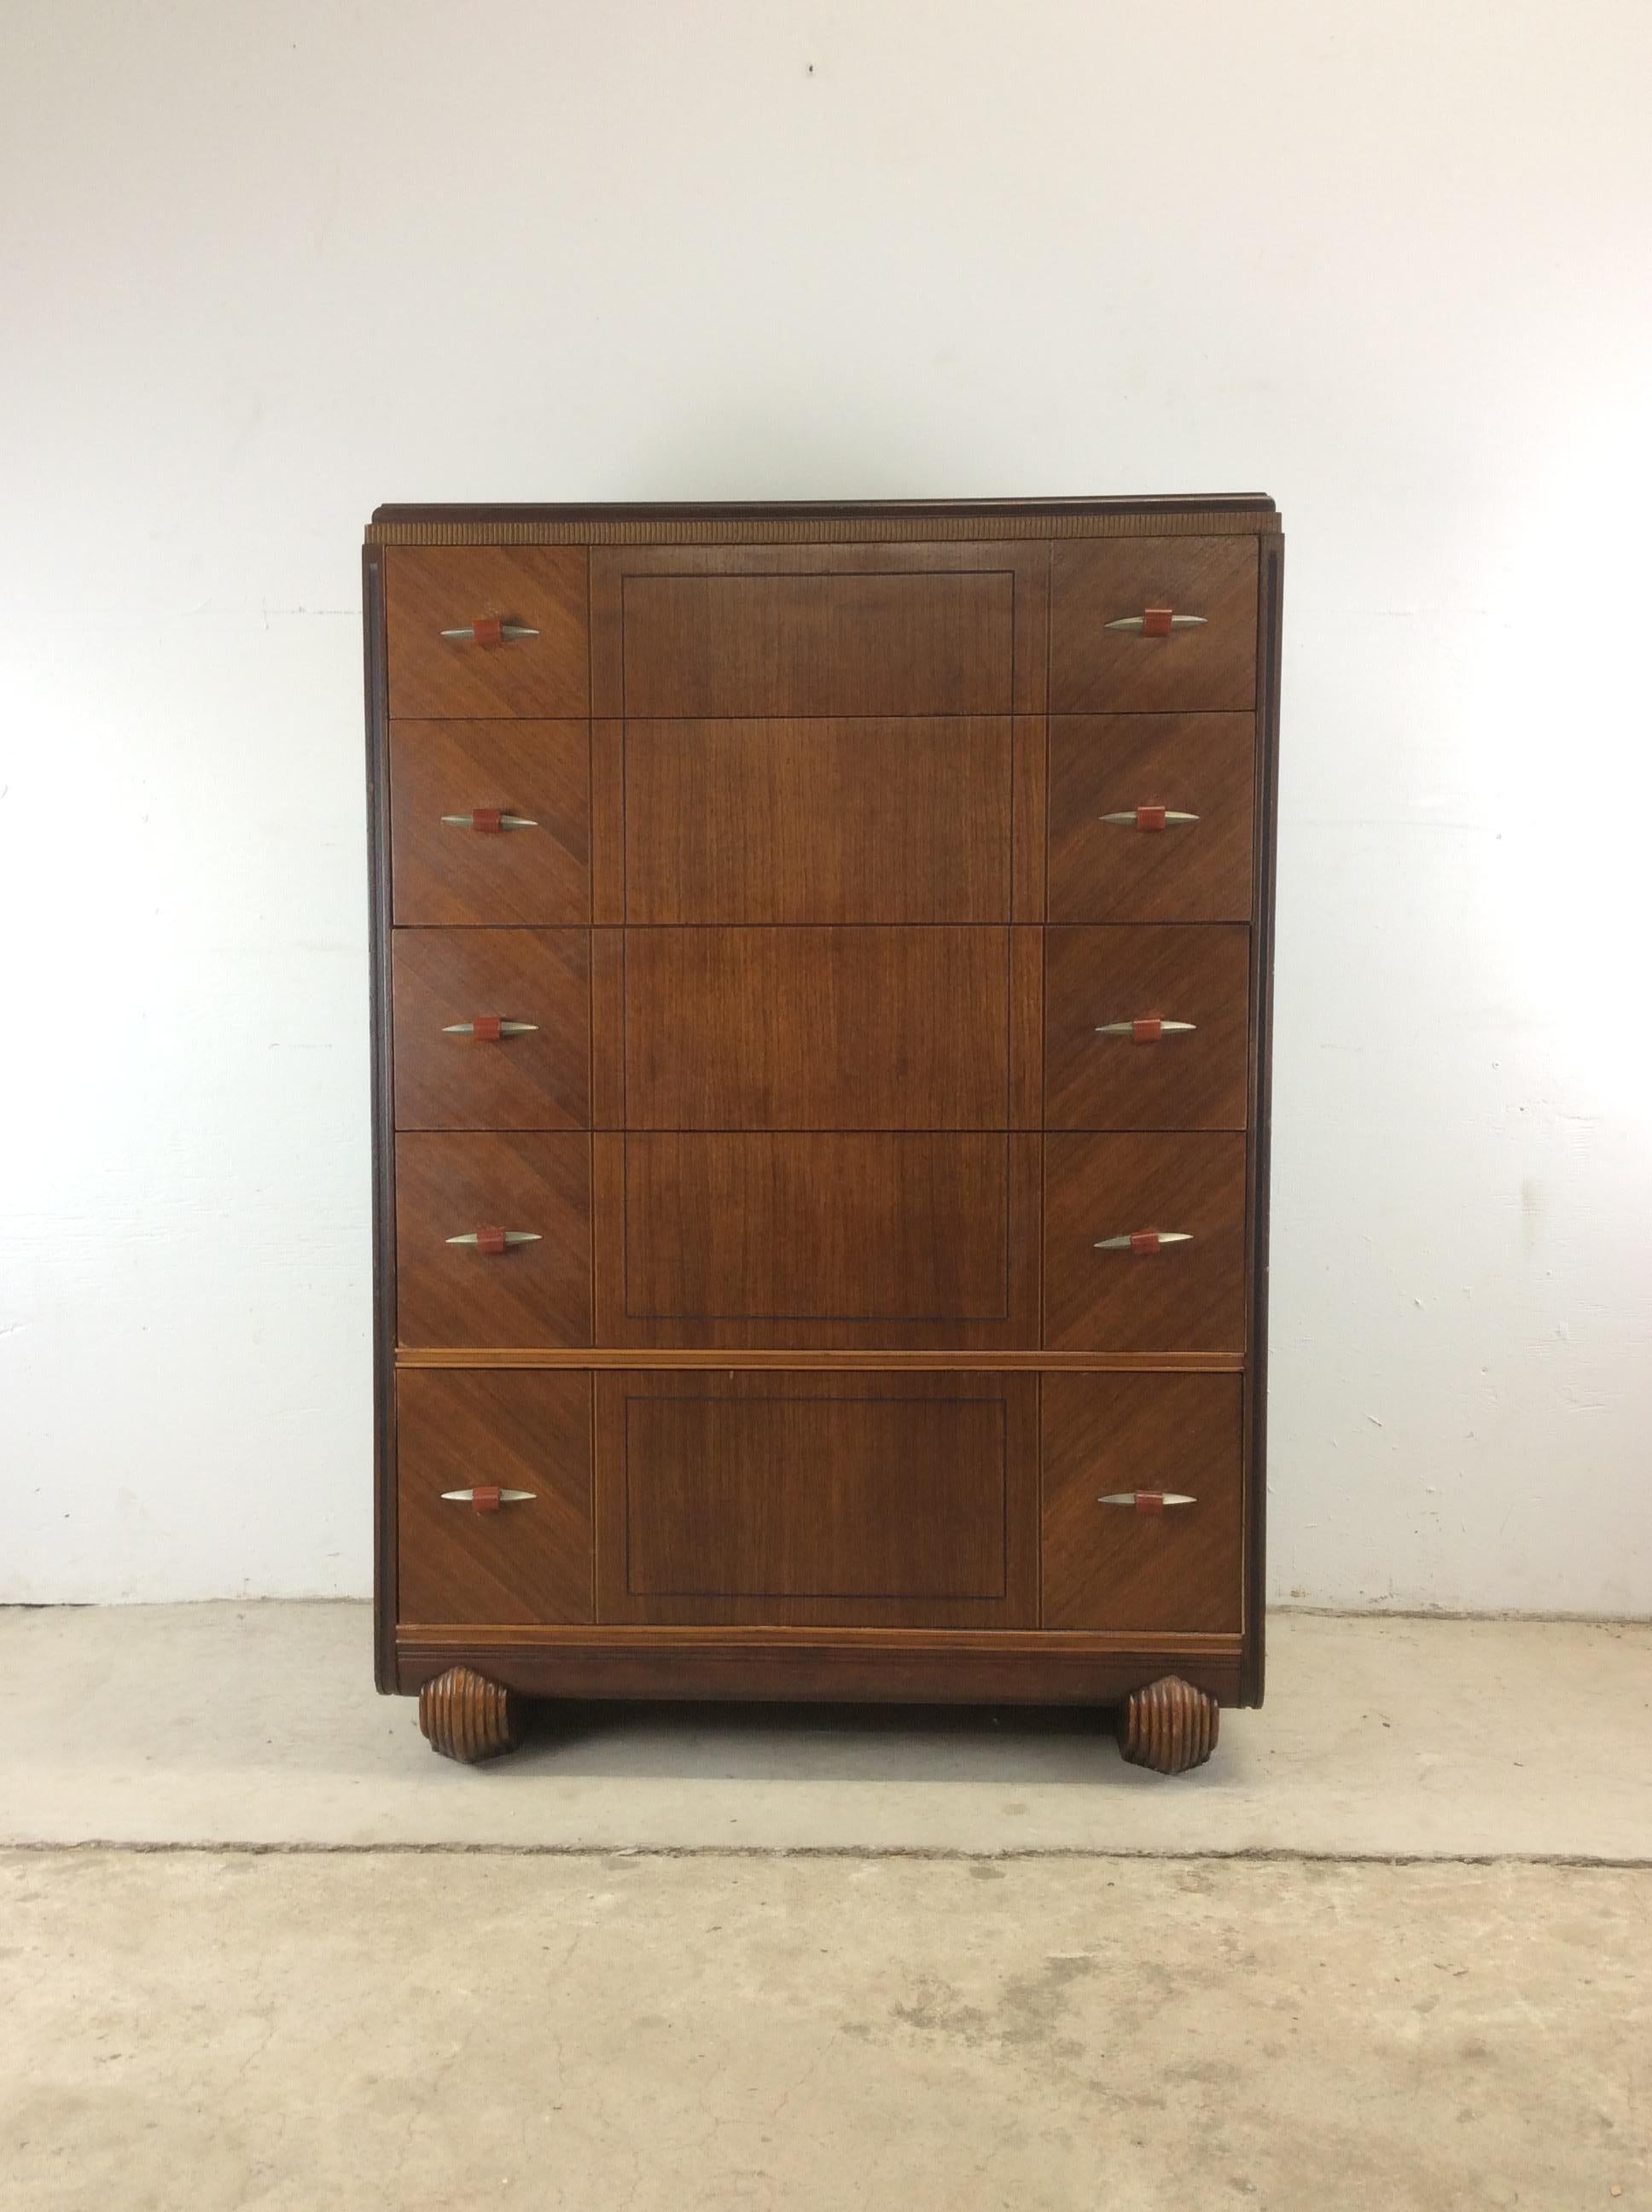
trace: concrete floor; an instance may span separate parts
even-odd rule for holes
[[[479,2206],[791,2212],[1261,2208],[1652,2207],[1652,1629],[1288,1618],[1277,1622],[1265,1711],[1231,1716],[1212,1767],[1174,1784],[1127,1770],[1092,1726],[1050,1717],[584,1711],[549,1726],[518,1760],[467,1772],[428,1754],[406,1704],[373,1698],[357,1607],[230,1607],[0,1614],[0,2184],[3,2212],[466,2211]]]

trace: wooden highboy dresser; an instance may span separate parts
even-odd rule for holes
[[[1283,539],[1270,500],[1230,497],[900,504],[380,508],[366,533],[365,574],[375,1023],[379,1686],[412,1692],[434,1747],[470,1760],[513,1744],[524,1698],[1056,1702],[1114,1709],[1126,1757],[1170,1772],[1210,1755],[1220,1705],[1261,1699],[1270,945]]]

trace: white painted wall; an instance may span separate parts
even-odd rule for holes
[[[356,544],[380,499],[925,495],[1266,489],[1290,526],[1277,1085],[1273,1577],[1278,1593],[1327,1605],[1652,1610],[1652,1013],[1647,985],[1652,484],[1652,13],[1638,0],[1266,0],[1158,9],[1103,0],[696,0],[694,5],[293,0],[275,7],[15,0],[0,88],[7,250],[0,386],[5,990],[3,1595],[25,1601],[364,1591],[370,1576],[366,979]]]

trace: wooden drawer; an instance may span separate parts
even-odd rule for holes
[[[800,927],[629,930],[625,935],[624,986],[625,1126],[635,1130],[747,1129],[1000,1129],[1011,1126],[1011,1042],[1018,1046],[1023,1091],[1032,1075],[1037,1036],[1011,1033],[1011,1014],[1036,1008],[1039,933],[980,928]]]
[[[594,1615],[591,1465],[592,1384],[586,1373],[404,1370],[398,1377],[398,1613],[406,1625],[589,1623]],[[443,1493],[477,1488],[528,1492],[487,1511]]]
[[[590,918],[589,726],[584,720],[401,720],[390,727],[392,908],[398,924],[578,924]],[[490,827],[493,816],[512,817],[513,826]]]
[[[987,1373],[892,1374],[835,1370],[830,1372],[609,1373],[597,1377],[600,1619],[616,1622],[1014,1626],[1036,1623],[1036,1377]]]
[[[583,547],[394,547],[384,552],[390,709],[392,714],[423,717],[584,716],[589,705],[587,554]],[[491,622],[533,633],[492,642],[443,635]]]
[[[1046,1628],[1191,1634],[1239,1632],[1242,1626],[1242,1499],[1243,1381],[1239,1375],[1055,1374],[1044,1377],[1042,1394],[1042,1624]],[[1190,1501],[1139,1510],[1166,1497]],[[1133,1497],[1139,1505],[1106,1502]]]
[[[1245,1127],[1248,1109],[1249,931],[1242,926],[1052,927],[1046,934],[1045,1121],[1048,1127],[1075,1130],[1234,1129]]]
[[[396,1141],[398,1307],[399,1340],[409,1346],[571,1346],[591,1342],[590,1138],[564,1133],[411,1133],[400,1135]],[[449,1240],[491,1230],[525,1233],[536,1241],[511,1243],[500,1252]]]
[[[602,1135],[596,1139],[599,1322],[604,1343],[650,1346],[1031,1346],[1037,1341],[1038,1137],[976,1133],[721,1133]]]
[[[1243,1352],[1246,1319],[1246,1162],[1243,1134],[1226,1133],[1054,1135],[1045,1139],[1045,1210],[1046,1346],[1053,1349],[1126,1352]],[[1108,1240],[1152,1232],[1184,1234],[1189,1241],[1150,1249],[1096,1249]]]
[[[590,932],[583,929],[398,929],[393,935],[394,1093],[396,1127],[400,1129],[543,1129],[588,1127],[590,1118]],[[489,1034],[494,1021],[529,1025],[522,1034]],[[482,1024],[481,1036],[451,1034],[455,1025]]]
[[[959,544],[595,549],[592,554],[593,682],[597,714],[637,717],[949,715],[1042,710],[1047,575],[1042,550],[1027,544]]]
[[[1055,544],[1051,556],[1049,705],[1052,712],[1204,711],[1249,710],[1255,699],[1258,554],[1254,538],[1132,538]],[[1161,635],[1151,610],[1169,611],[1172,626]]]
[[[1248,920],[1252,905],[1254,720],[1249,715],[1213,714],[1053,718],[1049,735],[1048,919],[1052,921],[1235,921]],[[1154,808],[1198,818],[1156,829],[1108,818]]]
[[[1011,920],[1017,750],[1010,718],[627,722],[611,738],[622,750],[625,920],[636,924],[768,923],[1002,923]]]

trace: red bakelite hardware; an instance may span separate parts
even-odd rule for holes
[[[476,619],[471,626],[471,637],[477,644],[487,646],[497,646],[502,643],[502,619],[497,616]]]
[[[1132,1034],[1133,1042],[1139,1043],[1161,1041],[1163,1034],[1163,1018],[1158,1017],[1135,1018],[1132,1024]]]
[[[478,1042],[497,1042],[501,1041],[501,1017],[495,1015],[485,1016],[478,1015],[472,1018],[471,1030],[473,1040]]]
[[[477,808],[471,811],[471,827],[476,831],[491,834],[501,834],[503,824],[503,808]]]
[[[499,1511],[501,1503],[501,1492],[498,1486],[481,1486],[474,1488],[471,1501],[474,1510],[479,1513],[490,1513]]]
[[[506,1233],[502,1227],[487,1227],[477,1231],[477,1248],[479,1253],[495,1256],[503,1255],[507,1249]]]
[[[1155,1231],[1132,1233],[1130,1239],[1131,1252],[1136,1255],[1149,1255],[1159,1254],[1161,1249],[1161,1233]]]
[[[1144,609],[1142,633],[1143,636],[1167,636],[1171,634],[1173,611],[1169,606],[1151,606]]]
[[[1163,804],[1139,805],[1135,811],[1135,825],[1139,830],[1153,832],[1165,830],[1167,809]]]
[[[1165,1504],[1164,1493],[1137,1491],[1134,1494],[1134,1510],[1139,1515],[1160,1516],[1163,1514]]]

